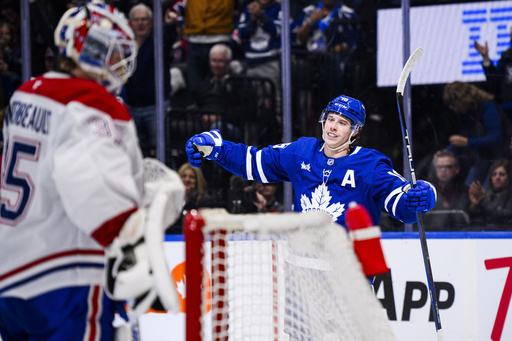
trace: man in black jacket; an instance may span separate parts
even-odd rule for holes
[[[153,33],[153,14],[151,9],[146,5],[141,3],[131,8],[129,15],[130,23],[134,31],[138,47],[137,64],[136,70],[126,84],[126,102],[136,126],[142,151],[145,156],[154,156],[156,145],[156,127],[157,119],[155,91],[155,73]],[[176,17],[169,9],[165,14],[163,32],[163,62],[164,68],[167,72],[163,72],[164,82],[165,109],[170,107],[170,77],[171,49],[176,37]]]

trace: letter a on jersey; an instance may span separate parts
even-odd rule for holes
[[[350,169],[348,169],[341,184],[342,187],[346,187],[344,186],[349,185],[353,188],[356,188],[355,181],[354,171]]]

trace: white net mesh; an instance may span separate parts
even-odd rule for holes
[[[330,217],[321,213],[294,213],[255,215],[230,215],[218,210],[202,210],[201,214],[205,221],[204,265],[211,271],[211,282],[204,281],[202,312],[208,312],[202,316],[203,339],[241,340],[395,340],[384,310],[373,293],[342,227],[332,222]],[[211,300],[208,289],[211,283]]]

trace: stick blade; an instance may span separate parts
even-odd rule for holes
[[[404,90],[406,82],[413,67],[423,53],[423,48],[419,47],[410,55],[410,56],[405,65],[400,76],[397,87],[397,94],[399,94],[403,95]]]

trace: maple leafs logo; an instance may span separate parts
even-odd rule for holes
[[[178,282],[176,282],[176,289],[178,293],[181,297],[182,299],[186,299],[186,289],[185,291],[186,283],[186,277],[184,274],[183,279],[182,279]]]
[[[323,183],[312,192],[311,200],[304,194],[302,194],[301,199],[301,203],[302,211],[304,212],[317,210],[327,212],[332,218],[334,223],[340,215],[344,212],[345,208],[344,209],[345,204],[335,203],[331,204],[331,200],[332,198],[328,189],[326,185]]]

